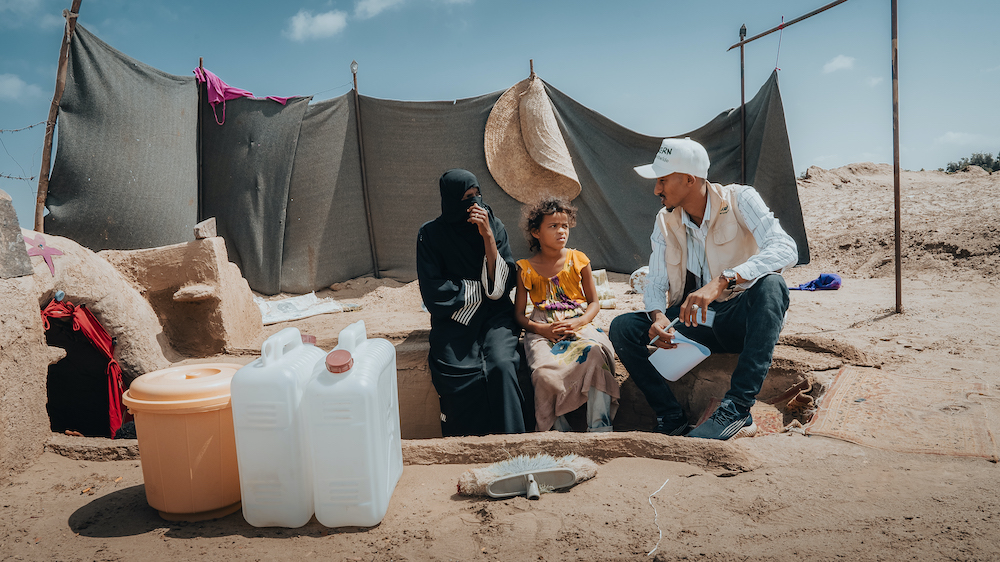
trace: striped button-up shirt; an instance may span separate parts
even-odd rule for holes
[[[745,282],[738,286],[742,289],[747,289],[763,276],[781,271],[797,262],[798,254],[795,242],[781,227],[778,221],[762,200],[756,190],[749,186],[739,186],[736,201],[737,207],[755,240],[760,251],[745,262],[731,267]],[[666,242],[660,229],[654,226],[650,239],[652,248],[646,287],[644,291],[644,303],[647,312],[655,310],[665,311],[667,303],[666,296],[669,284],[665,260]],[[683,209],[679,209],[687,234],[687,269],[692,272],[699,281],[699,288],[712,280],[706,257],[705,242],[711,214],[711,197],[707,199],[702,225],[696,225]]]

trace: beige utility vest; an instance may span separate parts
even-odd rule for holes
[[[726,185],[708,183],[707,193],[711,201],[711,216],[704,219],[709,221],[705,244],[708,267],[713,278],[720,276],[723,270],[742,264],[759,251],[758,245],[738,209],[736,202],[738,184]],[[680,303],[685,286],[687,266],[687,234],[680,209],[670,212],[665,207],[656,215],[656,224],[660,229],[666,242],[665,259],[669,285],[667,297],[669,307]],[[733,290],[727,290],[718,300],[727,300],[736,294]]]

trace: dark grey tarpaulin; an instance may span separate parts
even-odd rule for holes
[[[303,118],[289,190],[281,268],[281,291],[293,293],[305,293],[337,282],[371,273],[373,269],[363,195],[353,93],[311,105]]]
[[[746,169],[746,184],[754,186],[779,220],[782,227],[797,243],[800,264],[809,263],[810,256],[800,204],[777,78],[777,71],[773,71],[769,79],[753,99],[746,103],[747,120]],[[740,146],[739,142],[740,112],[738,108],[722,113],[703,127],[691,132],[688,136],[701,142],[709,152],[711,161],[709,174],[711,181],[724,184],[740,183]]]
[[[519,224],[522,205],[497,186],[487,167],[484,146],[485,123],[501,92],[450,102],[403,102],[359,96],[360,107],[355,107],[353,93],[310,105],[308,98],[293,99],[286,107],[269,100],[239,99],[226,102],[224,125],[219,125],[207,103],[202,112],[201,219],[215,216],[230,253],[255,291],[303,293],[373,272],[371,249],[374,243],[381,275],[401,281],[415,279],[415,236],[420,225],[440,214],[437,180],[446,169],[467,168],[479,178],[484,198],[506,225],[515,256],[529,255]],[[195,144],[197,101],[193,79],[170,77],[120,55],[78,26],[71,52],[71,70],[60,118],[59,144],[49,198],[53,212],[45,226],[52,233],[70,237],[94,249],[147,247],[190,240],[199,193],[194,189],[197,167]],[[627,273],[648,262],[650,233],[660,201],[652,195],[654,181],[640,178],[631,168],[651,161],[662,139],[641,135],[618,125],[546,84],[546,90],[581,184],[578,221],[570,245],[587,253],[595,267]],[[799,246],[800,263],[808,263],[809,255],[775,72],[747,106],[747,176]],[[739,110],[730,110],[687,135],[705,144],[712,161],[708,179],[722,183],[738,182],[740,172]],[[360,109],[374,242],[369,237],[356,126]]]
[[[44,223],[45,231],[72,239],[93,250],[146,248],[193,240],[193,228],[197,221],[197,92],[193,77],[172,76],[135,60],[111,48],[78,24],[71,43],[66,88],[59,107],[57,152],[50,178],[46,205],[50,212]]]
[[[220,126],[206,100],[202,110],[202,217],[216,217],[219,235],[226,240],[230,260],[238,265],[252,288],[267,295],[280,292],[282,254],[289,186],[301,124],[310,98],[293,98],[283,105],[275,101],[241,98],[225,102],[225,121]]]
[[[382,275],[407,282],[415,277],[414,234],[422,223],[440,214],[437,179],[448,168],[463,167],[479,177],[484,199],[507,226],[514,255],[528,256],[527,243],[519,226],[522,205],[497,186],[487,168],[483,146],[485,126],[489,113],[501,92],[454,102],[400,102],[361,97],[369,185],[378,259]],[[546,84],[546,88],[567,143],[583,190],[573,202],[578,208],[578,225],[571,234],[570,245],[585,252],[596,267],[627,273],[648,262],[654,217],[661,205],[652,192],[656,182],[642,178],[631,168],[651,162],[662,139],[640,135],[610,121]],[[808,263],[808,251],[775,72],[748,105],[748,183],[755,186],[799,247],[800,263]],[[721,183],[739,182],[739,110],[725,112],[705,126],[684,135],[704,143],[713,162],[708,179]]]
[[[508,197],[493,180],[487,169],[483,144],[485,124],[490,110],[501,93],[452,102],[401,102],[361,96],[360,101],[366,157],[366,169],[378,260],[382,275],[402,281],[410,281],[416,277],[416,234],[421,224],[438,216],[441,212],[438,180],[443,172],[453,168],[465,168],[479,178],[484,199],[508,226],[512,245],[518,237],[516,202]]]

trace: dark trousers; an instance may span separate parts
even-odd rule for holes
[[[444,437],[509,433],[524,433],[525,427],[522,409],[525,399],[518,383],[517,373],[521,360],[518,350],[518,336],[521,328],[515,323],[511,310],[504,310],[468,328],[450,320],[431,327],[429,365],[433,384],[440,397],[440,406],[443,417],[441,425]]]
[[[753,405],[771,364],[773,352],[789,305],[789,291],[781,275],[767,275],[757,281],[751,288],[724,302],[714,302],[709,307],[716,312],[712,327],[675,325],[675,330],[718,353],[739,353],[739,358],[731,379],[731,386],[725,396],[742,409],[748,409]],[[664,379],[650,363],[647,345],[650,339],[648,333],[652,322],[644,312],[619,315],[611,324],[609,336],[620,359],[658,417],[674,418],[683,415],[683,410]],[[677,318],[679,305],[668,308],[665,314],[669,319]]]

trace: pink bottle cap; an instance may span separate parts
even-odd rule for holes
[[[342,373],[351,369],[353,365],[353,359],[350,352],[346,350],[335,350],[326,355],[326,369],[332,373]]]

